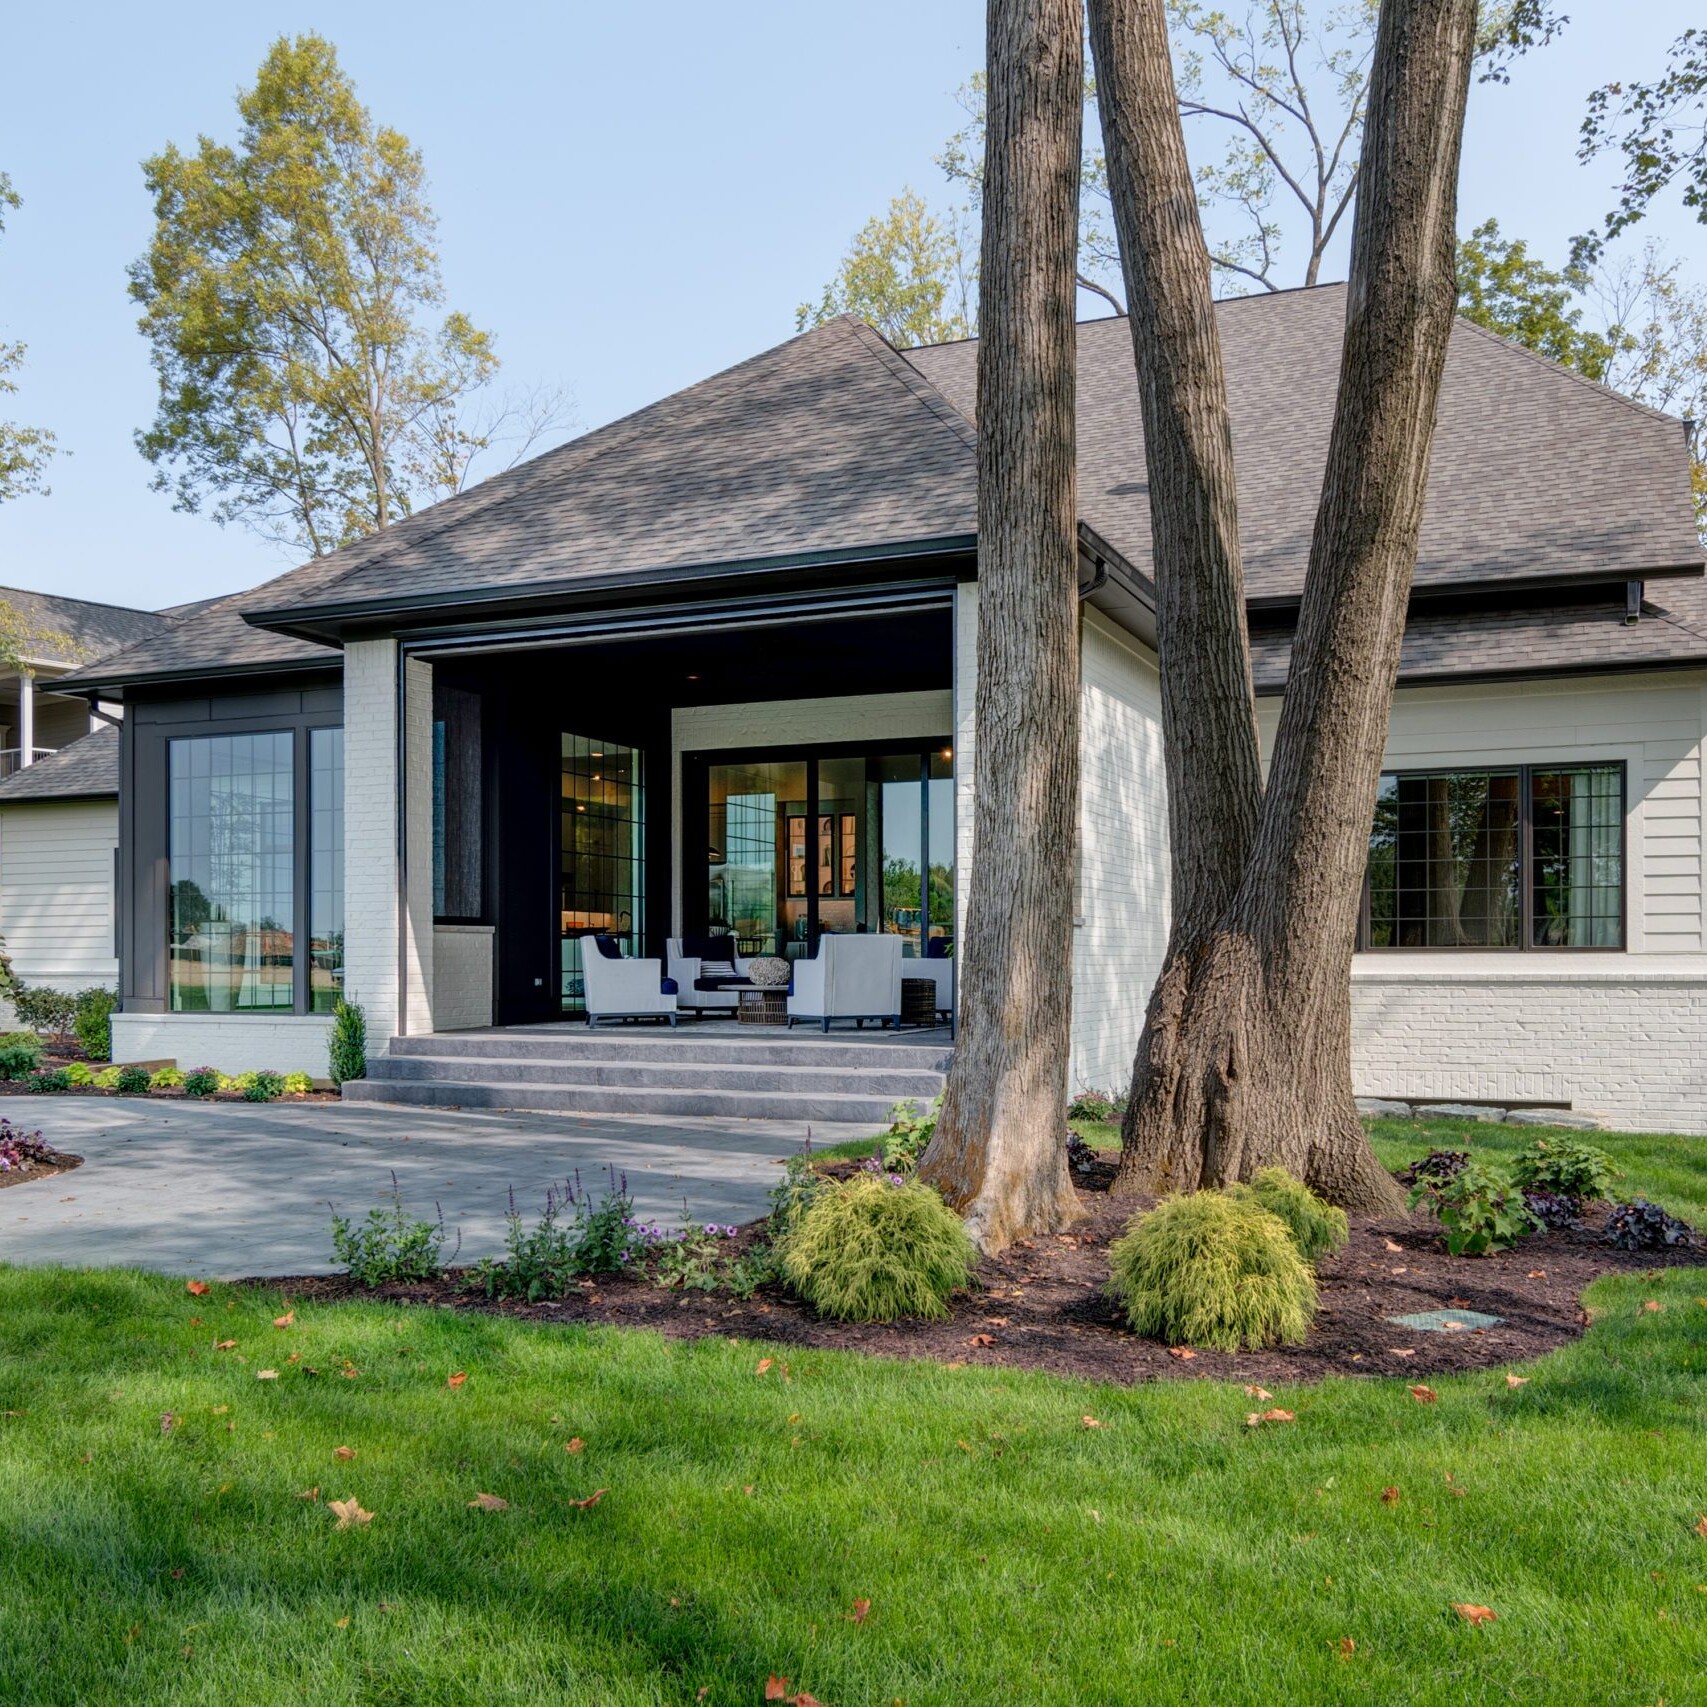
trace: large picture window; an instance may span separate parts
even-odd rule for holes
[[[294,898],[295,802],[293,736],[287,731],[174,740],[169,755],[170,1005],[174,1011],[288,1012],[294,1009]]]
[[[330,1013],[342,992],[344,963],[344,744],[342,728],[322,728],[310,730],[310,802],[309,1011]]]
[[[1613,765],[1513,766],[1474,770],[1386,773],[1381,778],[1370,848],[1362,948],[1617,949],[1625,945],[1624,766]]]

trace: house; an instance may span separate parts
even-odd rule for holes
[[[344,989],[364,1004],[376,1053],[419,1034],[560,1020],[584,1006],[583,937],[603,936],[650,957],[681,937],[729,931],[746,951],[806,955],[826,933],[897,934],[906,959],[952,952],[966,904],[972,825],[977,579],[973,343],[902,352],[845,318],[809,332],[368,538],[113,654],[64,685],[125,704],[120,750],[122,1056],[321,1071],[328,1010]],[[1707,1132],[1707,952],[1702,919],[1702,748],[1707,726],[1707,585],[1691,512],[1684,427],[1461,321],[1453,334],[1353,981],[1360,1092],[1586,1107],[1623,1126]],[[1072,1076],[1082,1085],[1121,1084],[1166,935],[1168,858],[1146,477],[1128,331],[1109,319],[1079,327],[1083,771],[1074,951]],[[1331,418],[1344,310],[1343,286],[1221,302],[1257,679],[1266,731],[1283,692]]]
[[[61,678],[106,653],[166,633],[175,613],[141,610],[0,586],[0,623],[14,661],[0,663],[0,934],[15,975],[28,984],[72,991],[99,984],[116,988],[118,707],[59,691]]]

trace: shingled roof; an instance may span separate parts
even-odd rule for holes
[[[844,317],[806,333],[340,551],[207,609],[80,674],[81,685],[337,662],[336,650],[273,630],[426,605],[565,596],[587,588],[725,569],[973,544],[975,529],[975,340],[898,354],[864,324]],[[1682,426],[1461,320],[1449,348],[1417,573],[1418,591],[1560,580],[1614,581],[1700,571]],[[1220,302],[1250,597],[1259,603],[1295,600],[1301,591],[1330,427],[1344,315],[1343,285]],[[1082,520],[1143,577],[1153,570],[1141,422],[1127,325],[1116,318],[1079,326],[1080,499]]]
[[[0,781],[0,807],[27,801],[57,801],[117,797],[119,778],[119,729],[105,724],[63,748]]]
[[[0,587],[0,604],[9,605],[30,628],[39,633],[62,637],[71,644],[67,648],[50,642],[25,649],[40,654],[33,663],[70,665],[94,659],[168,631],[172,618],[162,613],[7,587]]]

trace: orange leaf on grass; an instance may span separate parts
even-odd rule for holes
[[[1694,1526],[1694,1532],[1701,1536],[1703,1539],[1707,1539],[1707,1514],[1703,1514]]]
[[[784,1701],[788,1699],[788,1688],[789,1680],[786,1676],[780,1677],[775,1674],[769,1674],[765,1685],[764,1696],[765,1701]]]
[[[468,1378],[465,1372],[456,1372],[448,1376],[446,1383],[447,1387],[454,1390],[463,1386]]]
[[[1490,1607],[1468,1603],[1451,1603],[1451,1609],[1467,1622],[1477,1625],[1496,1621],[1498,1615]]]
[[[257,1371],[256,1378],[259,1381],[268,1381],[277,1380],[279,1377],[278,1371],[271,1369]]]
[[[499,1496],[486,1492],[481,1492],[466,1504],[469,1508],[487,1511],[504,1511],[509,1509],[509,1502]]]
[[[1400,1490],[1395,1486],[1388,1486],[1383,1488],[1381,1495],[1382,1503],[1389,1505],[1397,1505],[1401,1499]]]
[[[211,1290],[208,1282],[197,1280],[186,1281],[185,1291],[190,1295],[199,1297],[204,1296]]]
[[[362,1508],[358,1500],[353,1497],[345,1500],[333,1500],[327,1502],[328,1509],[338,1518],[334,1528],[341,1530],[347,1528],[364,1526],[371,1523],[375,1514]]]
[[[1523,1377],[1507,1372],[1505,1376],[1505,1383],[1509,1389],[1516,1389],[1527,1383],[1531,1378]]]
[[[272,1324],[275,1328],[286,1329],[294,1325],[295,1319],[294,1310],[288,1310],[282,1315],[274,1318]]]
[[[987,1333],[979,1333],[971,1336],[968,1343],[975,1348],[981,1348],[993,1346],[995,1342],[994,1336]]]
[[[1246,1396],[1262,1401],[1267,1401],[1272,1398],[1272,1394],[1264,1388],[1256,1384],[1248,1384],[1244,1389]]]
[[[235,1339],[225,1339],[214,1343],[213,1349],[217,1351],[224,1351],[234,1349],[238,1343]]]
[[[1431,1404],[1436,1402],[1438,1395],[1434,1390],[1424,1385],[1411,1385],[1408,1390],[1413,1399],[1420,1404]]]
[[[1081,1424],[1086,1430],[1101,1428],[1105,1425],[1093,1416],[1088,1414],[1081,1417]]]
[[[1664,1305],[1656,1300],[1646,1300],[1642,1306],[1643,1312],[1658,1312],[1664,1309]]]
[[[348,1461],[354,1459],[357,1455],[356,1449],[347,1445],[338,1445],[333,1450],[333,1455],[336,1459]]]
[[[565,1444],[565,1451],[571,1454],[577,1454],[583,1451],[585,1443],[580,1437],[574,1437]]]
[[[1355,1655],[1356,1647],[1355,1640],[1349,1637],[1344,1637],[1339,1640],[1338,1647],[1338,1657],[1342,1660],[1349,1660]]]
[[[1186,1360],[1194,1359],[1197,1354],[1192,1348],[1184,1346],[1169,1347],[1169,1355],[1177,1359]]]
[[[769,1357],[760,1359],[755,1369],[755,1375],[760,1376],[766,1375],[773,1365],[773,1359]]]
[[[1247,1427],[1254,1427],[1266,1423],[1290,1423],[1295,1421],[1295,1413],[1279,1408],[1272,1408],[1266,1411],[1258,1413],[1254,1412],[1247,1415]]]
[[[578,1509],[589,1509],[597,1505],[603,1497],[609,1490],[605,1488],[599,1488],[591,1495],[583,1499],[568,1501],[569,1505]]]

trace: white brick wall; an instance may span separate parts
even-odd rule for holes
[[[434,931],[433,970],[433,1031],[446,1031],[490,1026],[492,1022],[494,966],[494,928],[487,925],[437,925]]]
[[[21,803],[0,809],[0,931],[15,974],[27,984],[69,991],[100,985],[116,989],[118,970],[114,947],[114,859],[118,830],[117,802],[107,801]]]
[[[1166,941],[1168,896],[1167,807],[1158,676],[1153,655],[1093,609],[1085,609],[1082,635],[1080,860],[1076,902],[1071,1082],[1074,1087],[1125,1088],[1148,993],[1160,967]]]
[[[207,1065],[233,1076],[246,1071],[305,1072],[320,1080],[328,1076],[327,1036],[331,1022],[327,1015],[292,1016],[116,1013],[111,1021],[114,1062],[173,1060],[184,1070]]]
[[[1444,965],[1435,957],[1362,957],[1353,974],[1354,1080],[1359,1094],[1448,1100],[1564,1102],[1579,1110],[1603,1114],[1616,1129],[1707,1134],[1707,974],[1699,956],[1550,955],[1544,967],[1514,967],[1511,956],[1471,956],[1472,965]]]

